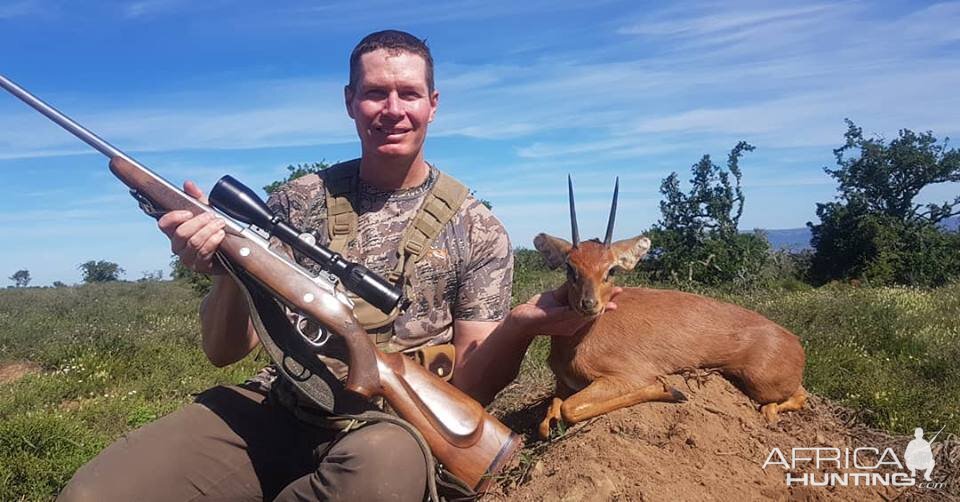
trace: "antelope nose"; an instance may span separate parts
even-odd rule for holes
[[[592,311],[597,306],[597,302],[594,298],[581,299],[581,306],[583,310]]]

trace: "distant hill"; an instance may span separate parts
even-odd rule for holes
[[[780,229],[761,229],[770,244],[771,248],[776,251],[783,250],[797,252],[811,248],[810,242],[811,234],[808,228],[802,227],[803,228]]]
[[[811,249],[810,240],[811,234],[808,228],[803,227],[801,228],[777,229],[761,229],[765,234],[773,250],[785,250],[795,252]],[[956,216],[943,220],[940,224],[941,227],[949,231],[960,231],[960,216]]]

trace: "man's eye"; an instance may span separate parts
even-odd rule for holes
[[[386,95],[385,91],[377,90],[369,90],[363,95],[368,99],[383,99]]]
[[[407,100],[411,100],[409,101],[420,99],[421,97],[420,93],[412,91],[407,91],[409,92],[404,92],[400,95],[402,99]]]

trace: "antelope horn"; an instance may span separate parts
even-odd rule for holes
[[[610,212],[608,222],[604,243],[604,246],[609,247],[612,239],[617,205],[619,184],[619,176],[616,180],[614,193]]]
[[[568,174],[568,184],[569,202],[571,223],[572,235],[572,241],[573,247],[577,247],[579,243],[579,236],[577,220],[574,199],[571,175]]]

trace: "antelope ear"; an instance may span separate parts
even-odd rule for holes
[[[611,244],[611,249],[619,263],[619,266],[626,270],[630,270],[634,268],[641,258],[646,255],[651,246],[651,242],[648,238],[641,236],[618,241]]]
[[[544,233],[539,233],[534,240],[534,246],[542,255],[551,269],[554,269],[566,262],[566,257],[572,247],[571,243],[563,239],[551,236]]]

